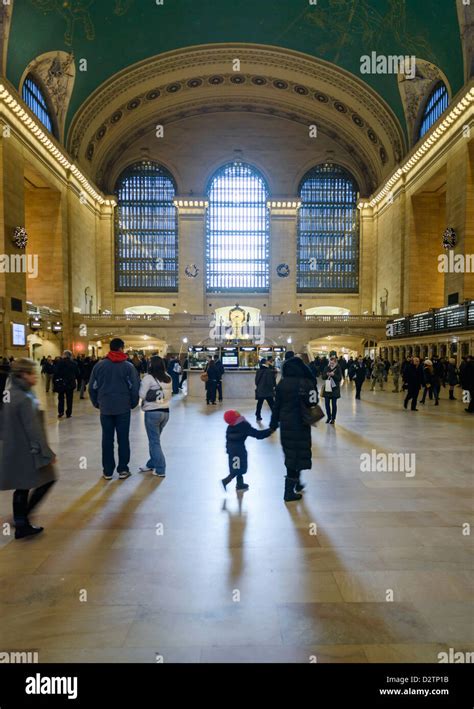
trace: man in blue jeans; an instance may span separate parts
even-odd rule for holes
[[[131,474],[128,466],[130,459],[130,450],[129,435],[131,410],[138,405],[140,380],[137,371],[124,352],[125,343],[119,338],[113,338],[110,343],[110,351],[104,359],[95,365],[92,371],[89,383],[89,394],[93,405],[100,410],[100,418],[102,429],[102,454],[103,476],[105,480],[111,480],[115,471],[114,442],[116,431],[118,446],[118,463],[117,470],[120,479],[127,479]]]

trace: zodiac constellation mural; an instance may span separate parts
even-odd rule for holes
[[[332,55],[335,50],[332,60],[337,61],[341,52],[349,46],[355,43],[375,49],[382,44],[386,44],[388,32],[392,34],[394,39],[403,49],[404,54],[414,55],[436,63],[436,58],[429,43],[424,36],[412,34],[407,17],[406,0],[388,0],[389,7],[385,13],[373,7],[370,0],[330,0],[325,12],[319,11],[310,11],[306,13],[306,19],[328,34],[328,41],[319,45],[318,50],[321,55]]]
[[[90,12],[90,8],[98,0],[31,0],[34,7],[45,12],[55,12],[61,16],[66,21],[66,30],[64,36],[65,44],[70,46],[73,42],[76,26],[80,26],[86,38],[91,41],[95,39],[95,29]],[[108,0],[113,6],[113,13],[118,16],[125,15],[129,8],[133,4],[134,0]],[[105,1],[101,0],[101,4]]]

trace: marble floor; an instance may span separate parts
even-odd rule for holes
[[[472,592],[472,543],[468,525],[473,523],[473,418],[465,414],[462,402],[449,402],[444,390],[440,407],[427,403],[418,413],[402,410],[400,393],[363,391],[363,401],[355,402],[352,386],[344,385],[336,427],[320,423],[313,433],[313,469],[303,474],[309,486],[301,503],[283,504],[283,468],[278,433],[266,440],[248,442],[250,491],[238,495],[233,488],[225,496],[219,482],[226,470],[224,409],[237,408],[253,422],[254,401],[229,401],[213,408],[177,396],[163,438],[168,467],[166,480],[139,473],[124,481],[101,479],[99,417],[88,401],[76,400],[71,420],[56,420],[53,395],[41,395],[46,404],[50,443],[58,456],[60,479],[34,521],[45,526],[45,532],[37,538],[15,542],[5,525],[0,540],[0,650],[37,650],[40,662],[175,662],[437,662],[440,651],[474,651]],[[379,453],[416,453],[416,474],[410,477],[403,472],[361,471],[360,455],[374,449]],[[147,443],[141,411],[132,415],[132,471],[146,462]],[[1,525],[11,523],[10,492],[0,494]]]

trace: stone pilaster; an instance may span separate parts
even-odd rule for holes
[[[12,132],[8,137],[3,137],[4,122],[0,120],[0,254],[6,256],[9,263],[12,263],[11,257],[15,255],[19,256],[28,255],[28,245],[25,250],[16,248],[12,240],[13,233],[16,226],[25,226],[24,183],[24,161],[22,145]],[[19,357],[28,355],[28,347],[14,347],[12,343],[12,322],[27,324],[26,301],[26,272],[0,272],[0,295],[4,303],[3,330],[0,342],[0,349],[4,355]],[[12,297],[21,303],[21,312],[12,309]]]
[[[175,201],[178,207],[179,221],[178,231],[179,245],[179,298],[180,310],[195,314],[205,313],[205,295],[206,291],[205,272],[205,231],[207,202],[203,199],[186,200],[178,197]]]
[[[296,255],[297,245],[297,219],[299,204],[298,200],[289,198],[269,201],[270,217],[270,290],[269,305],[271,314],[290,311],[295,312],[297,307]],[[288,277],[279,277],[276,270],[281,263],[289,266],[289,273]]]

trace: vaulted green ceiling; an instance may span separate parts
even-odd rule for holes
[[[166,51],[200,44],[230,42],[244,42],[280,46],[309,54],[337,64],[363,79],[389,103],[405,128],[402,106],[395,75],[360,75],[360,57],[375,51],[379,54],[413,55],[436,64],[446,75],[454,93],[461,88],[463,81],[462,49],[455,0],[318,0],[314,6],[307,0],[161,0],[120,0],[15,0],[8,51],[7,76],[18,88],[22,74],[29,62],[42,53],[55,50],[73,51],[76,60],[87,58],[88,71],[78,71],[68,116],[68,123],[79,107],[100,84],[118,71],[136,62]]]

